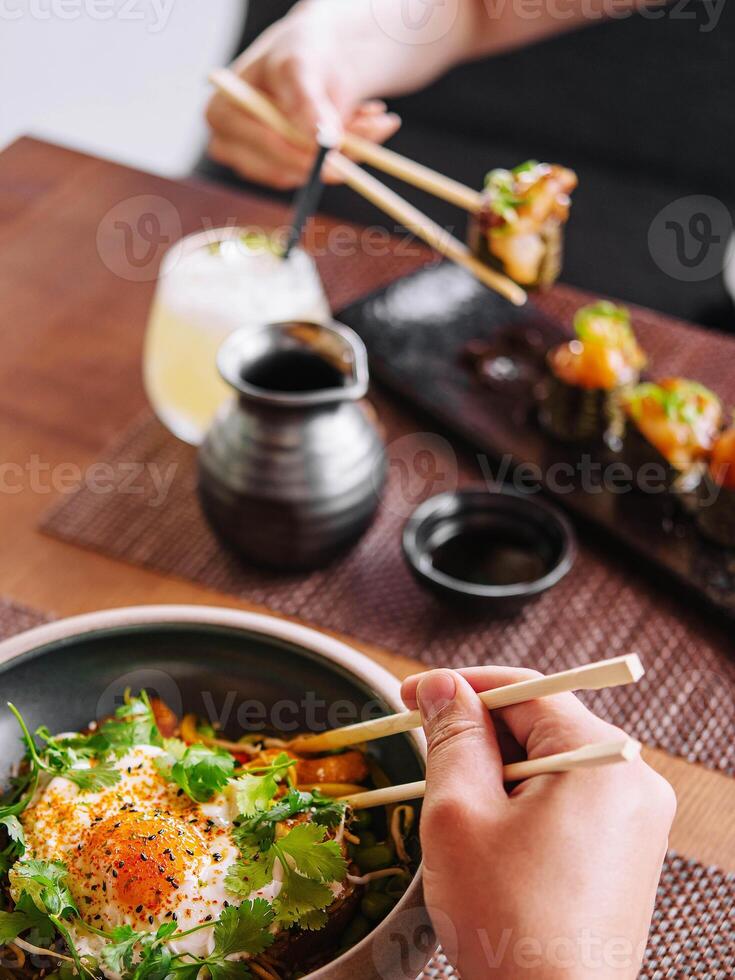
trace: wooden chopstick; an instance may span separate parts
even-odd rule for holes
[[[554,674],[506,685],[480,694],[481,701],[491,710],[554,694],[582,690],[596,690],[638,682],[645,670],[635,653],[580,666]],[[333,750],[409,731],[421,727],[421,719],[419,711],[405,711],[393,715],[319,733],[298,736],[288,743],[288,747],[299,753],[313,753]]]
[[[588,744],[578,749],[503,766],[503,782],[515,782],[539,775],[566,772],[577,769],[631,761],[640,754],[641,744],[635,739],[628,737],[621,740]],[[427,783],[422,781],[381,788],[341,797],[340,801],[346,803],[354,809],[363,809],[394,804],[424,797]]]
[[[468,247],[400,196],[334,149],[329,156],[330,165],[339,173],[345,183],[406,227],[440,253],[466,268],[486,286],[502,295],[515,305],[520,306],[526,302],[527,294],[518,284],[477,259]],[[313,147],[310,139],[293,125],[265,96],[228,69],[215,69],[209,76],[211,83],[235,104],[251,113],[295,145]]]
[[[384,172],[474,214],[482,209],[483,195],[472,188],[383,146],[350,133],[345,133],[340,147],[357,160],[367,163]]]

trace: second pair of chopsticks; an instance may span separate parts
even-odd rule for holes
[[[489,288],[501,294],[516,306],[523,305],[527,299],[525,291],[512,280],[491,268],[474,256],[468,247],[423,213],[338,151],[333,149],[329,157],[330,164],[346,184],[425,241],[437,251],[466,268]],[[282,136],[292,144],[312,149],[312,143],[308,136],[291,123],[272,102],[229,69],[218,69],[209,74],[210,82],[231,102],[250,113]],[[361,156],[365,155],[364,145]]]
[[[598,690],[637,682],[643,675],[644,669],[638,656],[633,653],[614,658],[580,666],[558,673],[502,686],[479,694],[479,698],[488,709],[497,709],[560,693],[587,690]],[[288,743],[288,747],[299,753],[319,753],[343,748],[420,728],[422,723],[419,710],[401,712],[388,716],[334,729],[321,733],[298,736]]]

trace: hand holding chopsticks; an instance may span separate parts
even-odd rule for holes
[[[566,671],[499,687],[478,695],[484,705],[491,710],[554,694],[583,690],[596,690],[638,682],[644,672],[640,659],[635,653],[576,667]],[[418,711],[408,711],[317,734],[298,736],[288,744],[297,753],[315,753],[333,750],[409,731],[421,727],[421,718]]]
[[[334,149],[329,156],[330,164],[347,184],[425,241],[439,252],[466,268],[489,288],[499,293],[516,305],[523,305],[527,298],[525,291],[510,279],[486,265],[475,257],[467,246],[398,195]],[[312,148],[312,141],[288,120],[265,96],[228,69],[217,69],[210,74],[210,82],[228,99],[253,115],[296,146]]]

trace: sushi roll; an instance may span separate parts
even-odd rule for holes
[[[715,443],[704,475],[697,522],[702,533],[711,540],[723,546],[735,548],[735,425],[720,435]]]
[[[479,259],[497,269],[527,289],[549,287],[558,277],[561,269],[563,249],[563,227],[568,219],[571,202],[570,195],[577,184],[576,173],[564,167],[530,160],[510,170],[496,169],[487,174],[483,196],[483,207],[470,223],[468,243]]]
[[[577,311],[574,318],[575,339],[552,349],[547,356],[548,376],[543,386],[540,404],[540,420],[545,429],[562,441],[580,443],[605,443],[612,448],[619,448],[625,426],[619,398],[626,388],[637,383],[646,358],[633,333],[628,310],[607,301],[598,301]]]
[[[664,486],[675,492],[688,492],[696,489],[722,424],[722,406],[716,395],[698,382],[680,378],[666,378],[657,383],[643,383],[628,391],[621,400],[626,420],[624,455],[633,470],[634,482],[640,486],[638,475],[642,467],[660,463]],[[656,473],[648,468],[644,479],[647,486],[655,480]]]

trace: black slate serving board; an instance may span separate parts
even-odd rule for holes
[[[524,473],[531,484],[538,472],[545,490],[572,514],[605,533],[731,617],[735,617],[735,552],[714,546],[701,537],[687,509],[687,501],[667,493],[615,492],[601,480],[602,465],[620,460],[612,453],[594,454],[561,444],[542,429],[537,420],[537,388],[547,350],[569,336],[561,325],[530,304],[518,309],[480,284],[464,270],[446,261],[421,269],[346,307],[337,318],[355,330],[366,344],[374,377],[484,455],[495,477],[505,455],[507,481]],[[486,347],[490,354],[482,377],[468,354],[468,347]],[[570,467],[584,466],[583,452],[587,454],[585,487],[580,476],[565,479]],[[551,487],[550,475],[555,474],[556,487]]]

